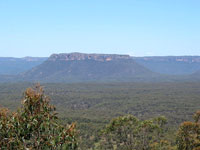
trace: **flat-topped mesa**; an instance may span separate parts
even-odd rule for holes
[[[59,54],[53,54],[50,56],[48,60],[53,61],[57,61],[59,60],[64,61],[81,60],[90,60],[101,61],[105,62],[103,61],[108,61],[120,59],[130,59],[132,58],[128,55],[124,55],[110,54],[92,54],[76,53],[63,53]]]

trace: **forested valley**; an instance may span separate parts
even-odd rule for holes
[[[200,148],[200,126],[199,121],[200,115],[199,111],[200,107],[199,99],[200,95],[200,83],[189,83],[178,82],[174,83],[76,83],[70,84],[46,83],[36,87],[31,83],[8,83],[0,84],[0,97],[1,111],[0,115],[1,141],[1,149],[9,149],[8,146],[16,149],[18,145],[22,149],[28,148],[37,149],[73,149],[90,150],[106,149],[110,150],[114,149],[118,150],[166,150],[170,149],[175,150],[196,150]],[[44,135],[52,135],[47,138]],[[26,89],[33,86],[33,89]],[[23,143],[20,146],[20,141]],[[10,132],[13,134],[8,134]]]

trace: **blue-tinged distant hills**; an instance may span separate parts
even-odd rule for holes
[[[16,75],[23,72],[27,71],[40,64],[44,62],[47,58],[45,57],[28,57],[20,58],[4,57],[0,57],[0,75]]]
[[[61,54],[54,54],[47,58],[26,57],[24,58],[0,58],[0,82],[32,81],[35,82],[71,82],[106,81],[134,81],[138,82],[153,81],[159,82],[174,81],[193,81],[200,80],[200,56],[173,56],[151,57],[132,57],[128,55],[106,54],[95,54],[73,53],[65,53]]]
[[[194,73],[200,70],[200,56],[159,56],[155,57],[133,57],[134,60],[141,65],[142,65],[147,68],[154,72],[161,73],[159,74],[174,75],[189,75]]]
[[[157,74],[142,66],[137,63],[128,55],[103,54],[94,54],[72,53],[67,54],[54,54],[49,57],[46,61],[30,70],[22,74],[22,78],[26,80],[38,81],[53,82],[72,82],[93,81],[126,81],[135,80],[142,81],[152,77],[157,76]]]

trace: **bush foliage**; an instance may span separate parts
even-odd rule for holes
[[[1,108],[0,115],[0,145],[1,149],[9,150],[20,149],[34,149],[38,150],[53,149],[71,149],[69,150],[77,149],[77,143],[75,135],[76,135],[75,127],[74,123],[69,126],[65,125],[61,125],[60,120],[59,120],[55,111],[55,107],[49,103],[49,97],[45,96],[41,86],[37,86],[33,89],[29,88],[25,91],[24,98],[22,101],[22,107],[17,110],[17,112],[11,113],[6,108]]]
[[[105,149],[126,150],[168,150],[172,149],[171,145],[168,141],[164,139],[167,130],[165,127],[167,121],[165,117],[160,117],[149,120],[145,120],[143,121],[131,115],[120,117],[119,117],[112,120],[102,132],[102,136],[101,141],[98,146],[98,144],[97,143],[98,148],[103,150]]]
[[[194,122],[188,122],[190,121],[184,122],[182,123],[179,128],[177,136],[177,142],[178,150],[200,150],[200,111],[198,111],[193,115]]]

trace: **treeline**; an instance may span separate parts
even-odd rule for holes
[[[23,100],[22,101],[22,106],[15,112],[9,112],[9,110],[5,108],[0,108],[0,150],[12,150],[16,149],[33,150],[71,150],[82,149],[81,144],[81,137],[75,123],[69,125],[63,124],[62,120],[58,118],[55,107],[49,103],[49,99],[44,93],[41,87],[38,85],[34,88],[29,88],[25,91]],[[101,130],[98,137],[93,137],[94,141],[94,144],[91,149],[98,150],[200,150],[200,111],[198,111],[193,115],[194,122],[183,122],[179,127],[174,135],[177,138],[171,140],[169,135],[173,133],[169,132],[170,125],[168,126],[166,118],[162,116],[146,120],[140,120],[132,115],[128,115],[115,118]]]

